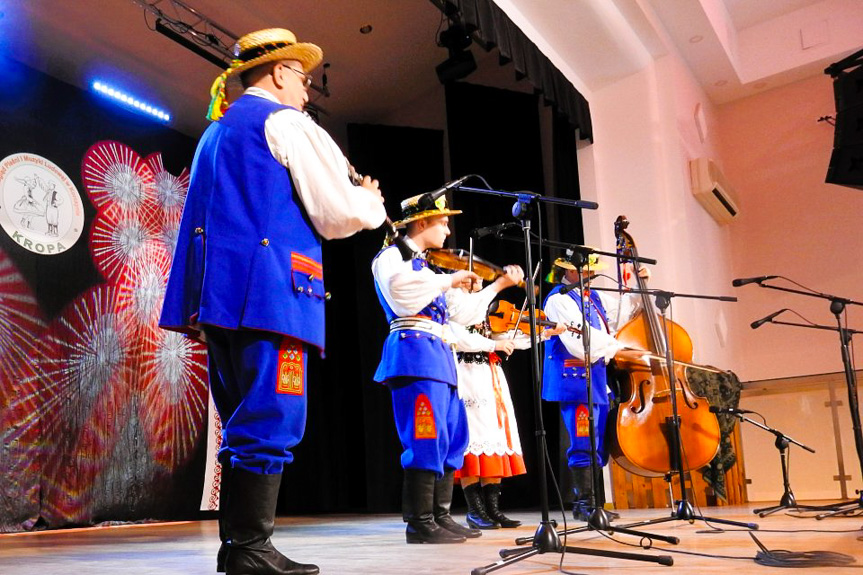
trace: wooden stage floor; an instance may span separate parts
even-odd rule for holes
[[[394,515],[343,515],[279,518],[274,539],[276,546],[294,560],[319,564],[322,574],[340,575],[355,574],[471,574],[471,569],[497,562],[499,549],[513,546],[514,538],[532,535],[539,520],[539,512],[516,512],[509,514],[525,522],[522,528],[485,531],[482,537],[459,545],[406,545],[401,517]],[[0,535],[0,571],[3,575],[106,574],[140,575],[157,574],[197,575],[215,573],[215,555],[219,544],[216,520],[204,521],[116,526]],[[710,528],[703,522],[670,521],[646,531],[680,538],[678,546],[658,542],[653,550],[645,551],[615,542],[595,532],[570,535],[567,544],[585,549],[672,555],[675,564],[669,568],[653,563],[567,553],[563,559],[564,573],[629,573],[641,575],[684,573],[775,573],[775,569],[754,563],[758,548],[745,530],[705,533]],[[760,524],[756,536],[769,550],[832,551],[855,557],[857,563],[844,567],[807,568],[807,574],[863,573],[863,516],[821,519],[792,517],[781,513],[761,519],[751,514],[750,507],[710,508],[703,511],[716,517]],[[557,573],[561,554],[540,554],[494,572],[511,575]],[[626,510],[617,524],[668,516],[669,510]],[[638,538],[617,534],[616,539],[637,545]],[[682,552],[727,556],[741,559],[689,555]],[[551,517],[561,520],[559,511]]]

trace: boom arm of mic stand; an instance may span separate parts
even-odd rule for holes
[[[779,431],[761,423],[753,420],[740,413],[729,414],[734,416],[742,421],[746,421],[774,435],[778,438],[784,439],[791,443],[795,444],[807,451],[811,453],[816,453],[815,450],[799,442]]]
[[[863,302],[859,302],[854,300],[839,297],[824,293],[811,291],[806,291],[778,286],[769,285],[764,282],[761,282],[757,284],[760,288],[764,288],[813,297],[839,302],[847,304],[863,306]]]

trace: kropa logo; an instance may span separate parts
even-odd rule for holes
[[[34,154],[20,153],[8,156],[0,162],[0,224],[7,234],[23,248],[42,255],[55,255],[68,249],[77,242],[83,231],[84,215],[81,197],[75,186],[69,178],[57,165],[43,157]]]

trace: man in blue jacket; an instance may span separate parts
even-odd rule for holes
[[[349,180],[349,163],[331,138],[302,111],[309,98],[310,72],[322,62],[322,50],[313,44],[298,43],[293,33],[284,29],[266,29],[243,36],[235,47],[236,59],[214,86],[210,117],[214,121],[203,134],[197,149],[160,322],[163,328],[181,331],[207,341],[211,392],[222,422],[222,443],[218,454],[224,473],[220,506],[220,547],[217,569],[232,574],[318,574],[316,565],[295,563],[278,552],[270,542],[283,466],[293,461],[290,450],[303,438],[306,416],[306,360],[308,347],[324,350],[324,305],[328,296],[323,283],[321,240],[347,237],[361,230],[379,228],[386,217],[378,182],[367,177],[357,186]],[[225,83],[238,77],[245,91],[222,115]]]

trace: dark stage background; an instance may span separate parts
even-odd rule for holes
[[[132,368],[94,388],[84,376],[74,380],[58,378],[56,367],[69,359],[53,357],[45,370],[13,345],[14,338],[0,336],[0,418],[2,422],[0,532],[116,521],[198,518],[204,470],[204,418],[181,417],[183,402],[162,414],[156,430],[148,429],[149,413],[165,391],[140,385]],[[373,288],[370,265],[384,238],[380,230],[324,244],[325,281],[333,296],[327,308],[327,357],[310,359],[308,424],[305,439],[295,450],[295,462],[286,470],[279,505],[279,513],[358,512],[394,512],[399,511],[402,473],[399,463],[400,447],[393,422],[389,390],[372,381],[387,327]],[[9,84],[0,94],[0,158],[19,152],[36,153],[54,162],[70,176],[84,198],[86,231],[77,244],[62,255],[47,257],[26,252],[5,234],[0,234],[0,250],[31,295],[39,318],[30,326],[32,339],[56,341],[78,337],[63,322],[85,295],[110,283],[95,267],[86,234],[100,214],[88,198],[80,171],[86,152],[100,140],[119,140],[142,156],[160,151],[167,171],[176,175],[191,164],[195,141],[19,64],[4,62]],[[553,121],[555,147],[554,190],[544,190],[539,105],[535,96],[458,83],[446,87],[449,157],[452,177],[474,173],[483,175],[493,187],[578,198],[575,134],[564,120]],[[444,131],[371,125],[349,125],[347,154],[358,170],[380,179],[391,218],[397,219],[401,199],[436,188],[444,182]],[[506,364],[529,474],[507,481],[504,500],[509,509],[537,505],[535,426],[528,353],[518,353]],[[466,213],[453,219],[457,247],[466,247],[470,229],[511,220],[511,201],[457,192],[451,201]],[[524,262],[520,245],[488,237],[477,241],[476,254],[499,265]],[[552,238],[581,242],[581,216],[557,210],[541,228],[557,231]],[[557,411],[554,405],[543,407],[553,465],[558,466]],[[201,382],[187,381],[179,391],[198,411],[204,399]],[[520,306],[525,293],[511,287],[502,296]],[[8,312],[11,300],[0,293],[0,314]],[[547,274],[550,255],[546,252],[540,278]],[[533,231],[540,231],[538,217],[534,217]]]

